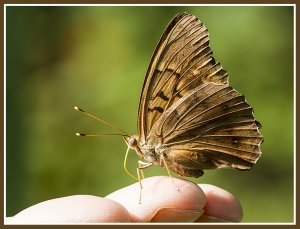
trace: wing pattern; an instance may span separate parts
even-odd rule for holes
[[[218,62],[217,64],[212,56],[212,52],[209,46],[209,41],[208,32],[205,26],[194,16],[184,13],[177,16],[170,22],[161,39],[154,53],[148,69],[141,96],[139,110],[139,116],[138,127],[140,140],[145,140],[152,127],[164,111],[172,106],[172,104],[196,87],[206,82],[213,82],[219,84],[228,84],[228,74]]]
[[[243,95],[229,86],[227,73],[217,61],[212,56],[212,51],[209,46],[209,36],[206,27],[195,17],[186,12],[175,17],[168,25],[155,51],[146,75],[140,100],[138,127],[139,131],[138,140],[145,143],[149,146],[156,146],[158,154],[164,157],[168,167],[175,172],[184,176],[190,176],[197,177],[203,174],[203,170],[224,167],[230,167],[243,170],[250,169],[261,155],[260,145],[264,137],[259,133],[260,124],[255,120],[252,109],[246,101]]]

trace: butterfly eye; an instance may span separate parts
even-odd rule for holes
[[[129,143],[131,147],[133,147],[137,145],[137,141],[134,137],[130,137],[129,139]]]

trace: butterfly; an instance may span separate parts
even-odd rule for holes
[[[228,74],[223,68],[220,63],[215,61],[212,50],[209,45],[209,34],[207,29],[199,19],[188,13],[184,12],[174,17],[166,28],[156,48],[147,71],[140,98],[138,113],[138,134],[130,137],[125,131],[124,139],[128,146],[124,162],[125,171],[131,176],[135,178],[126,168],[126,161],[129,148],[134,149],[141,158],[137,171],[138,179],[142,188],[140,176],[144,177],[143,170],[153,165],[165,167],[170,175],[169,170],[185,177],[199,177],[203,175],[203,170],[227,167],[242,170],[251,169],[261,155],[260,145],[263,141],[263,137],[259,130],[261,126],[254,116],[252,108],[246,101],[244,96],[230,86]],[[99,120],[115,128],[112,124]]]
[[[255,120],[252,109],[246,101],[244,96],[229,85],[228,74],[212,56],[212,51],[209,45],[209,34],[207,29],[199,19],[192,15],[185,12],[174,17],[166,28],[156,48],[147,71],[141,94],[138,113],[138,135],[125,137],[126,142],[145,162],[139,163],[139,170],[155,165],[165,167],[181,176],[190,177],[199,177],[203,175],[203,170],[227,167],[243,170],[248,170],[253,166],[261,155],[260,145],[264,139],[259,131],[260,123]]]

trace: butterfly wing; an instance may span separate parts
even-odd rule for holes
[[[145,140],[152,128],[164,111],[171,107],[174,102],[183,97],[191,90],[200,85],[207,82],[213,82],[217,84],[228,84],[228,76],[226,72],[218,62],[217,64],[212,56],[212,52],[209,46],[209,40],[207,28],[194,16],[187,13],[183,13],[174,17],[165,30],[154,53],[149,66],[144,83],[140,100],[138,118],[138,122],[139,140]]]
[[[160,153],[164,155],[166,161],[171,170],[185,176],[198,176],[202,174],[202,170],[224,167],[230,167],[243,170],[250,169],[256,162],[261,154],[260,145],[264,139],[259,131],[260,124],[255,119],[253,115],[253,110],[245,100],[243,95],[227,85],[219,85],[211,83],[207,83],[196,88],[173,104],[160,118],[156,123],[149,135],[149,139],[154,141],[161,136],[163,141]]]
[[[138,125],[139,131],[139,141],[146,141],[148,145],[153,146],[161,145],[159,154],[163,155],[168,166],[173,171],[185,176],[192,176],[197,177],[203,174],[202,170],[223,167],[231,167],[239,169],[250,169],[261,155],[260,146],[263,138],[258,130],[260,126],[253,116],[253,110],[246,102],[244,96],[229,86],[227,73],[220,64],[216,62],[212,56],[212,51],[209,46],[209,38],[207,29],[197,18],[187,13],[183,13],[175,17],[168,25],[155,51],[146,75],[140,100]]]

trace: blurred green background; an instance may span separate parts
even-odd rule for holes
[[[211,44],[215,57],[229,73],[231,85],[244,94],[255,111],[255,115],[264,127],[260,130],[265,138],[262,148],[263,155],[254,168],[247,172],[225,169],[206,171],[203,177],[191,180],[198,183],[210,183],[221,187],[231,192],[239,198],[244,210],[244,222],[293,222],[293,171],[294,167],[293,140],[293,8],[269,6],[225,7],[202,6],[176,7],[166,6],[136,7],[80,6],[75,7],[7,6],[6,11],[6,188],[6,214],[11,216],[29,206],[48,199],[76,194],[88,194],[102,196],[135,182],[123,171],[123,160],[127,146],[121,137],[76,137],[75,132],[92,133],[111,133],[113,130],[73,110],[73,106],[77,105],[133,134],[137,133],[136,125],[138,102],[144,77],[152,54],[166,25],[178,13],[186,11],[196,15],[209,28]],[[138,156],[131,150],[128,161],[128,169],[134,172],[137,165]],[[145,172],[146,176],[167,175],[166,171],[159,167],[152,167]]]

